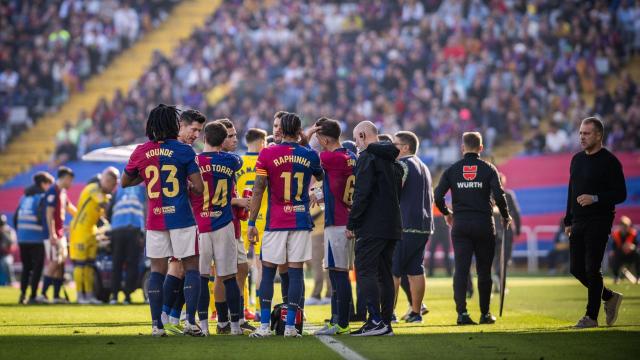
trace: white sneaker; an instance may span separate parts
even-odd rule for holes
[[[36,295],[35,302],[37,304],[48,304],[49,302],[49,300],[45,297],[41,295],[37,296]]]
[[[183,333],[185,335],[196,337],[202,337],[206,336],[198,325],[194,324],[189,324],[188,322],[185,326]]]
[[[54,298],[52,301],[53,304],[67,304],[70,302],[64,298]]]
[[[167,335],[164,329],[161,329],[154,326],[152,330],[152,337],[167,337]]]
[[[118,304],[118,300],[114,299],[113,299],[109,301],[109,304],[112,305],[116,305]]]
[[[305,300],[305,306],[312,306],[321,305],[322,301],[321,299],[313,297],[311,297]]]
[[[320,300],[320,305],[326,305],[331,303],[331,297],[326,297]]]
[[[617,319],[620,307],[623,297],[622,293],[613,292],[613,296],[608,300],[604,302],[604,308],[606,316],[606,322],[608,326],[614,325]]]
[[[90,304],[90,300],[83,294],[78,294],[77,301],[78,304],[82,305],[86,305]]]
[[[297,329],[293,328],[285,328],[284,335],[285,338],[289,337],[292,338],[301,338],[302,336],[302,335],[298,333]]]
[[[99,300],[94,296],[92,296],[88,298],[88,302],[93,305],[103,305],[103,302]]]
[[[594,320],[587,316],[584,316],[584,317],[580,319],[574,327],[575,328],[583,329],[584,328],[593,328],[598,327],[598,324],[596,320]]]
[[[266,328],[260,327],[248,336],[251,338],[261,338],[268,337],[273,335],[272,331],[268,328]]]

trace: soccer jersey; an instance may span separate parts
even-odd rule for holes
[[[256,162],[256,175],[266,176],[268,180],[268,194],[269,200],[267,214],[266,231],[310,230],[314,227],[309,211],[309,198],[308,194],[311,177],[321,175],[322,171],[318,155],[312,150],[295,143],[283,142],[283,143],[266,148],[261,151]]]
[[[109,199],[106,194],[104,194],[100,187],[99,183],[90,183],[84,188],[79,197],[77,211],[76,215],[74,216],[70,225],[70,233],[84,232],[84,234],[89,235],[93,233],[93,228],[97,223],[100,217],[104,213],[104,208],[109,201]]]
[[[66,214],[66,210],[68,198],[67,197],[67,193],[65,189],[61,188],[56,184],[52,185],[46,193],[46,204],[48,208],[53,206],[54,210],[53,218],[54,222],[54,231],[57,237],[64,237],[64,223]]]
[[[356,161],[356,156],[350,151],[344,148],[340,148],[333,151],[325,151],[320,154],[321,165],[325,173],[323,184],[323,188],[325,208],[325,226],[347,226],[349,211],[351,206],[355,180],[354,169]]]
[[[147,190],[148,203],[147,220],[147,230],[162,231],[183,228],[196,225],[189,202],[187,182],[188,176],[200,171],[195,161],[196,155],[192,147],[176,140],[171,139],[163,142],[149,141],[136,147],[125,168],[125,172],[130,176],[135,178],[141,176],[144,180]]]
[[[256,173],[255,174],[256,164],[258,157],[258,153],[253,153],[249,152],[242,156],[243,164],[242,168],[237,173],[237,187],[240,191],[244,192],[245,189],[253,189]],[[263,196],[259,213],[256,222],[256,227],[260,233],[265,229],[266,214],[268,203],[268,196]],[[247,230],[247,222],[241,222],[241,229],[242,234],[246,234]]]
[[[225,152],[206,152],[198,155],[197,160],[204,183],[204,191],[202,195],[190,194],[190,198],[199,233],[205,233],[214,231],[220,229],[229,224],[232,220],[232,208],[231,203],[235,172],[241,167],[242,163],[240,157],[234,154]]]

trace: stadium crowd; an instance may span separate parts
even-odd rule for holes
[[[0,150],[4,147],[16,128],[23,127],[64,103],[72,92],[82,91],[84,82],[92,75],[102,71],[117,53],[128,47],[145,32],[153,28],[166,18],[176,0],[53,0],[31,1],[10,0],[0,3],[0,95]]]
[[[455,161],[459,139],[453,135],[472,128],[481,128],[489,154],[494,143],[503,139],[521,140],[525,129],[536,129],[546,118],[558,126],[558,135],[536,135],[527,145],[527,153],[570,151],[568,136],[576,131],[578,121],[587,113],[601,113],[612,134],[608,142],[627,148],[638,142],[636,129],[638,124],[636,86],[628,76],[612,94],[607,94],[604,85],[607,74],[619,73],[630,56],[640,50],[640,15],[640,3],[623,1],[616,7],[605,2],[513,1],[411,1],[332,4],[277,2],[266,5],[236,1],[227,2],[169,58],[156,54],[153,64],[128,94],[118,93],[111,104],[103,100],[77,129],[80,141],[79,152],[106,145],[126,144],[143,135],[141,116],[155,103],[181,103],[188,107],[205,109],[208,116],[227,116],[241,120],[240,134],[250,127],[264,127],[273,108],[281,108],[301,113],[306,124],[322,114],[333,113],[347,130],[363,119],[370,119],[385,132],[392,133],[401,128],[413,131],[423,140],[423,157],[434,165]],[[232,83],[232,91],[219,102],[207,101],[207,95],[213,86]],[[586,105],[584,95],[597,92],[593,109]],[[629,134],[623,143],[616,142],[622,133]],[[126,124],[129,131],[115,133]],[[172,87],[160,87],[159,83],[172,83]]]

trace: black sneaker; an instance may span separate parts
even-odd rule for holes
[[[406,323],[422,323],[423,319],[421,315],[412,311],[407,317],[406,319]]]
[[[477,325],[477,323],[472,320],[468,313],[461,313],[463,314],[459,314],[457,320],[457,325]]]
[[[371,319],[369,319],[361,328],[351,333],[352,336],[379,336],[387,334],[390,330],[390,326],[386,325],[383,321],[376,322]]]
[[[245,321],[240,324],[240,327],[244,334],[248,334],[246,335],[253,333],[256,329],[257,328],[253,326],[247,321]]]
[[[387,325],[387,330],[380,336],[394,336],[394,334],[391,324]]]
[[[229,323],[228,321],[224,327],[220,327],[218,324],[216,327],[216,334],[221,335],[227,335],[231,333],[230,321]]]
[[[486,314],[481,315],[479,323],[482,324],[493,324],[496,322],[496,318],[490,313],[486,313]]]
[[[395,313],[393,313],[391,319],[391,323],[398,323],[397,317]]]
[[[19,297],[18,304],[23,305],[25,304],[25,299],[26,297],[24,293],[21,293]]]

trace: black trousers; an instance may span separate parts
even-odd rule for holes
[[[450,248],[449,229],[442,215],[434,218],[435,229],[434,233],[431,237],[429,245],[429,251],[430,253],[428,263],[428,275],[433,277],[435,264],[435,252],[438,245],[440,245],[444,254],[444,264],[446,271],[449,276],[452,274],[452,269],[449,257]]]
[[[21,294],[25,293],[29,285],[31,286],[30,298],[36,298],[37,290],[43,271],[45,258],[45,248],[43,243],[20,243],[19,247],[21,259],[23,266],[23,270],[21,276]]]
[[[480,309],[482,314],[488,313],[490,308],[490,300],[492,285],[491,272],[495,246],[495,227],[492,218],[462,219],[455,218],[453,223],[452,238],[455,260],[455,267],[453,283],[454,291],[454,298],[458,314],[467,312],[466,296],[469,279],[470,266],[474,255],[476,259],[476,270],[478,278],[478,288]]]
[[[632,264],[636,273],[636,277],[640,275],[640,255],[637,251],[633,251],[629,253],[625,254],[624,252],[616,249],[610,259],[610,264],[615,278],[620,278],[620,270],[624,264]]]
[[[395,246],[397,240],[365,236],[357,239],[355,246],[355,264],[357,276],[357,285],[360,292],[358,296],[358,301],[362,297],[366,304],[370,314],[380,311],[382,320],[389,324],[392,318],[395,296],[395,292],[392,271],[392,259]]]
[[[112,273],[112,294],[116,298],[121,286],[124,266],[126,263],[126,278],[124,291],[127,296],[135,290],[138,278],[138,269],[141,253],[141,242],[142,234],[141,229],[133,227],[117,228],[112,231],[111,239],[112,247],[113,266]]]
[[[613,219],[600,219],[574,223],[572,227],[570,238],[570,272],[577,279],[588,289],[588,299],[586,313],[591,319],[597,320],[600,308],[601,299],[605,301],[611,298],[612,292],[603,285],[603,279],[601,271],[601,266],[612,225]]]

